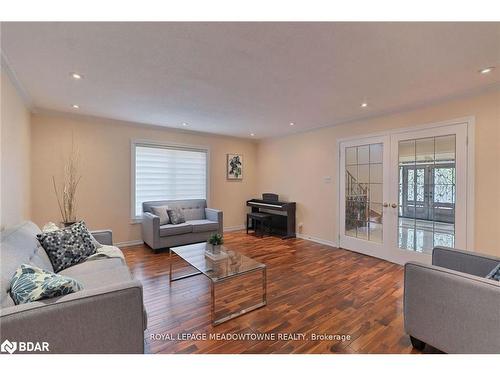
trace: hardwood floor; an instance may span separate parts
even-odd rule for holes
[[[403,268],[398,265],[345,250],[333,248],[300,239],[281,240],[275,237],[258,238],[241,232],[225,234],[226,245],[267,265],[268,291],[268,304],[264,307],[212,328],[210,317],[210,284],[206,277],[201,275],[177,281],[170,285],[168,275],[169,264],[168,251],[156,254],[146,245],[123,248],[127,262],[135,276],[143,282],[145,304],[148,315],[148,328],[146,334],[146,353],[416,353],[403,329],[402,299],[403,291]],[[258,280],[234,278],[227,286],[216,302],[226,310],[231,310],[245,303],[239,296],[246,293],[235,293],[245,288],[248,292],[260,286]],[[305,334],[305,338],[294,340],[283,338],[260,341],[249,335],[247,340],[211,340],[209,334],[229,334],[251,334],[262,333]],[[311,334],[327,334],[350,335],[350,340],[313,340]],[[179,339],[181,334],[207,334],[209,339],[186,339]],[[176,257],[174,265],[176,272],[182,271],[184,262]],[[152,338],[151,334],[166,334],[171,335]],[[260,291],[256,290],[251,295],[257,299]]]

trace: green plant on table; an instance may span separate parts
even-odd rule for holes
[[[224,242],[223,236],[220,234],[216,233],[216,234],[211,235],[208,240],[208,243],[215,246],[222,245]]]

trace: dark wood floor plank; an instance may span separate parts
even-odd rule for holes
[[[148,353],[415,353],[403,328],[402,302],[403,290],[403,270],[401,266],[352,252],[322,245],[301,239],[282,240],[275,237],[260,238],[240,232],[225,234],[226,245],[267,265],[268,289],[268,305],[262,308],[212,328],[210,317],[210,282],[202,275],[177,281],[169,285],[169,258],[167,250],[156,254],[146,245],[134,246],[123,249],[127,261],[135,277],[142,281],[144,288],[144,300],[148,316],[148,329],[145,334]],[[231,311],[248,305],[247,295],[251,300],[259,297],[259,278],[249,276],[247,280],[235,278],[220,288],[216,293],[219,313]],[[277,340],[271,341],[249,340],[177,340],[177,335],[184,333],[249,333],[301,333],[306,335],[306,340]],[[351,340],[311,340],[311,334],[342,334],[351,336]],[[192,270],[181,260],[174,256],[173,264],[176,274]],[[159,340],[151,338],[151,334],[170,334],[175,340]]]

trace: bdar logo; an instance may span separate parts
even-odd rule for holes
[[[5,340],[1,345],[0,347],[0,351],[3,352],[7,352],[11,354],[12,354],[16,351],[17,347],[17,343],[15,342],[10,342],[9,340]]]

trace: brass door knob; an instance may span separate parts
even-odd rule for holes
[[[392,203],[391,207],[393,208],[397,208],[398,205],[396,203]]]
[[[388,203],[384,202],[383,205],[383,207],[387,207],[390,205]]]

